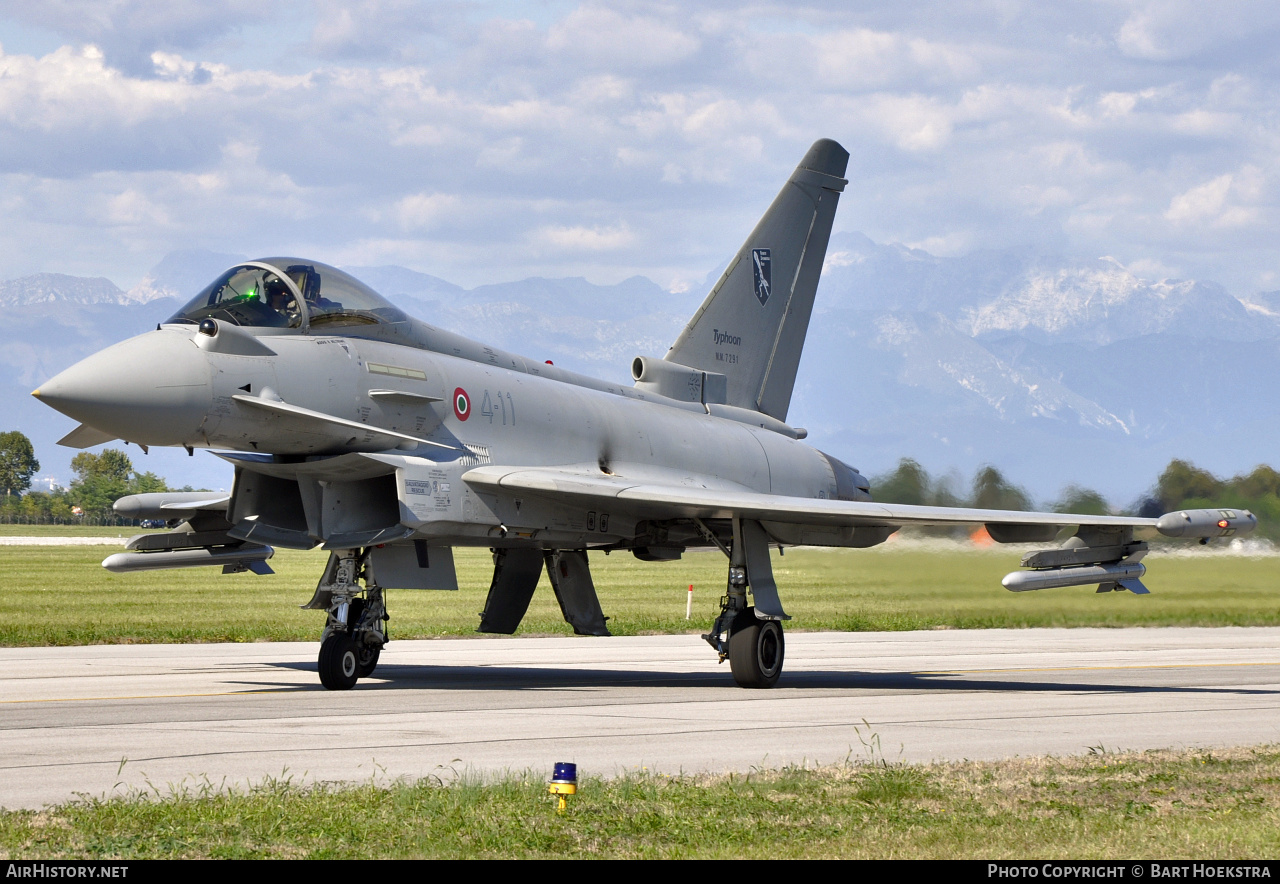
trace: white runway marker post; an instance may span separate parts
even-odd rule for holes
[[[686,620],[691,620],[691,612],[693,592],[693,586],[691,583],[688,588],[686,611]]]

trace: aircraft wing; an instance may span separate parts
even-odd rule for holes
[[[996,534],[1017,535],[1018,531],[1000,532],[999,526],[1026,527],[1029,540],[1048,539],[1056,529],[1068,526],[1094,526],[1102,528],[1157,527],[1158,519],[1129,517],[994,510],[962,507],[921,506],[780,496],[743,489],[697,487],[671,482],[632,480],[623,477],[561,469],[484,466],[469,470],[462,478],[470,484],[497,493],[539,495],[560,499],[577,497],[590,504],[618,503],[653,516],[711,519],[735,517],[763,521],[839,527],[881,527],[975,525],[996,526]]]

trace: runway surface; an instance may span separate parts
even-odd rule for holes
[[[283,774],[298,782],[411,778],[471,771],[548,771],[555,761],[576,761],[584,772],[610,775],[639,767],[668,772],[723,771],[862,758],[874,733],[888,760],[976,759],[1141,748],[1245,745],[1280,741],[1280,628],[1162,629],[789,633],[784,677],[773,691],[739,690],[705,644],[692,635],[618,638],[515,638],[392,642],[376,674],[348,693],[323,691],[314,672],[318,644],[154,645],[0,649],[10,687],[0,702],[0,807],[29,807],[138,788],[203,782],[240,786]]]

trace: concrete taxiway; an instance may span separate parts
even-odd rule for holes
[[[315,676],[316,644],[168,645],[0,649],[8,686],[0,705],[0,807],[20,808],[153,786],[164,792],[181,783],[242,786],[281,774],[299,782],[452,776],[457,772],[548,771],[555,761],[576,761],[584,772],[610,774],[638,768],[670,772],[723,771],[864,758],[874,734],[888,760],[976,759],[1141,748],[1245,745],[1280,741],[1280,628],[1164,628],[788,634],[786,671],[777,689],[741,690],[694,635],[617,638],[503,638],[392,642],[376,675],[349,692],[325,692]]]

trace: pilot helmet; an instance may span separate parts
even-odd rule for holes
[[[288,287],[284,281],[278,277],[273,276],[266,281],[264,287],[264,292],[268,305],[273,307],[284,306],[275,300],[278,298],[283,298],[289,301],[292,297]]]

